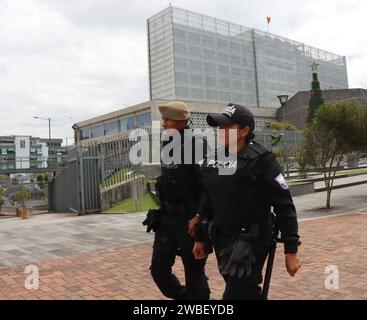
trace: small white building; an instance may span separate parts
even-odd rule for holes
[[[30,167],[30,136],[15,136],[15,142],[14,140],[15,148],[15,161],[16,169],[29,169]]]

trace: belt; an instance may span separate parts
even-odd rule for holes
[[[260,236],[259,235],[259,223],[251,223],[247,224],[244,224],[240,226],[229,226],[215,225],[214,227],[215,233],[219,235],[219,234],[227,237],[230,236],[237,236],[240,232],[243,229],[247,230],[245,232],[256,237]]]

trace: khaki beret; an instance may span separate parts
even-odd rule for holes
[[[188,120],[190,116],[190,113],[188,108],[186,104],[182,102],[178,101],[173,101],[166,104],[167,105],[162,105],[158,106],[159,110],[162,115],[162,117],[173,120]]]

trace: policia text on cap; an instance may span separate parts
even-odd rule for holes
[[[207,115],[207,121],[210,126],[217,126],[225,132],[229,129],[235,129],[237,133],[236,141],[230,141],[227,134],[220,136],[224,148],[229,148],[230,143],[236,144],[236,152],[232,155],[237,165],[235,173],[231,175],[218,175],[218,161],[214,167],[211,161],[204,161],[201,168],[204,190],[204,200],[199,209],[201,221],[197,226],[193,251],[195,258],[199,260],[207,257],[207,245],[205,240],[209,237],[218,261],[218,266],[227,286],[222,299],[260,299],[265,298],[261,288],[263,267],[270,247],[274,242],[273,233],[273,225],[281,231],[281,238],[284,243],[285,263],[288,273],[293,277],[301,266],[297,253],[299,241],[297,216],[290,192],[279,165],[274,157],[266,148],[259,144],[250,140],[254,138],[254,118],[251,112],[241,105],[229,104],[222,113]]]

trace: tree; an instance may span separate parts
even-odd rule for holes
[[[366,149],[366,131],[367,109],[359,104],[355,101],[348,101],[339,103],[322,105],[317,112],[317,119],[304,130],[305,137],[302,147],[302,151],[299,155],[300,159],[304,165],[321,168],[323,172],[325,180],[325,186],[327,191],[326,208],[330,209],[331,194],[337,169],[348,153],[355,151],[360,151]]]
[[[27,204],[27,202],[31,197],[31,191],[28,189],[24,187],[21,187],[21,190],[17,193],[15,195],[15,201],[19,204],[21,208],[25,209]]]
[[[282,122],[274,121],[269,124],[268,128],[271,129],[279,131],[296,131],[296,126],[289,122]]]
[[[298,164],[298,172],[301,177],[305,179],[307,178],[307,174],[308,170],[312,167],[312,162],[311,158],[312,156],[312,150],[311,150],[304,145],[301,145],[297,151],[296,158],[296,160]]]
[[[312,68],[312,75],[313,79],[311,85],[310,97],[309,104],[307,120],[307,124],[310,125],[313,123],[316,118],[317,112],[319,110],[320,106],[324,104],[325,101],[322,92],[320,88],[320,83],[318,79],[317,69],[318,65],[319,64],[313,63]]]

